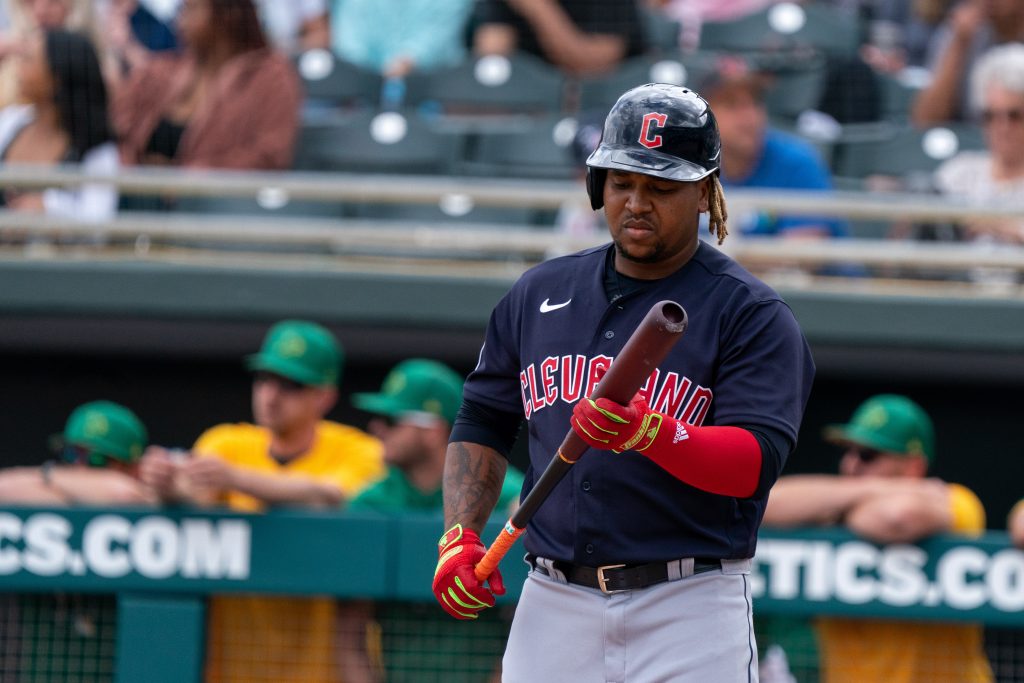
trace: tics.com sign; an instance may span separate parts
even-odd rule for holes
[[[64,575],[113,579],[135,575],[149,579],[201,579],[244,580],[249,577],[251,529],[247,521],[239,519],[176,519],[155,515],[133,519],[115,514],[103,514],[90,519],[77,531],[71,520],[59,513],[41,512],[23,517],[0,511],[0,576],[25,572],[38,576],[54,577]]]
[[[987,620],[994,614],[1016,614],[1024,610],[1024,553],[1014,548],[972,544],[969,540],[959,545],[946,537],[943,541],[922,545],[892,545],[880,547],[860,540],[768,536],[759,540],[753,575],[754,598],[775,602],[800,602],[810,609],[817,605],[830,611],[852,613],[861,605],[870,613],[913,614],[962,619],[972,616]]]

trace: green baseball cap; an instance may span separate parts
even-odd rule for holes
[[[309,386],[338,386],[343,360],[342,349],[332,333],[320,325],[308,321],[286,320],[277,323],[268,331],[260,351],[246,358],[246,364],[249,370],[270,372]]]
[[[895,454],[924,456],[930,463],[934,458],[935,449],[933,424],[926,412],[917,404],[905,396],[890,394],[884,394],[869,398],[857,408],[848,424],[827,426],[825,436],[828,440],[839,443],[852,443]]]
[[[450,425],[454,422],[462,401],[463,378],[446,365],[436,361],[425,359],[408,359],[398,364],[386,377],[379,393],[355,393],[351,400],[355,406],[368,412],[393,417],[399,417],[425,414],[442,418]]]
[[[78,406],[69,416],[63,433],[58,438],[59,443],[87,448],[94,454],[104,456],[125,462],[133,462],[139,459],[148,442],[148,436],[146,428],[135,414],[124,406],[108,401],[95,401]]]

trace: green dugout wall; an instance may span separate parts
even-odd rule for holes
[[[182,683],[199,680],[202,664],[206,594],[236,591],[328,595],[428,602],[441,518],[429,516],[403,518],[284,512],[260,515],[172,510],[52,510],[16,508],[0,510],[0,593],[112,593],[117,595],[117,632],[114,667],[117,682]],[[992,533],[970,542],[949,537],[935,538],[919,546],[900,545],[876,547],[837,529],[781,533],[763,532],[752,577],[757,615],[824,615],[978,622],[998,627],[1024,628],[1024,553],[1009,547],[1005,534]],[[509,591],[503,600],[515,601],[526,571],[516,548],[501,564]],[[493,519],[486,533],[488,539],[498,532],[502,520]]]

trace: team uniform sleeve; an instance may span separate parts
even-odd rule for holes
[[[196,457],[215,457],[233,463],[237,459],[232,457],[234,450],[231,445],[237,442],[237,429],[235,425],[223,424],[209,428],[198,437],[192,449]]]
[[[382,457],[382,448],[379,442],[371,436],[356,432],[343,437],[335,446],[334,451],[345,455],[341,459],[326,458],[316,461],[322,465],[319,472],[309,472],[310,475],[337,486],[345,497],[351,499],[385,477],[386,470]]]
[[[726,330],[715,386],[715,425],[740,426],[752,431],[762,445],[763,458],[759,491],[772,485],[785,464],[785,460],[795,444],[813,380],[815,370],[809,347],[789,307],[778,299],[756,303],[744,312],[730,330]]]
[[[489,447],[501,454],[507,459],[509,458],[523,421],[522,413],[500,410],[483,405],[470,399],[464,399],[456,418],[449,442],[465,442],[478,444]]]
[[[484,343],[481,349],[477,365],[467,378],[464,389],[465,398],[497,410],[522,414],[523,409],[521,384],[519,378],[520,365],[519,358],[519,327],[514,309],[514,289],[500,301],[491,314]]]
[[[970,489],[958,484],[949,484],[949,495],[953,521],[951,532],[973,535],[980,535],[986,529],[986,520],[984,508],[980,500]]]

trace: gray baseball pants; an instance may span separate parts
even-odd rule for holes
[[[549,576],[535,569],[529,572],[516,611],[503,660],[502,683],[534,683],[541,681],[569,683],[758,683],[757,657],[752,618],[749,560],[725,561],[722,568],[641,589],[606,595],[595,589],[565,583],[558,571]]]

